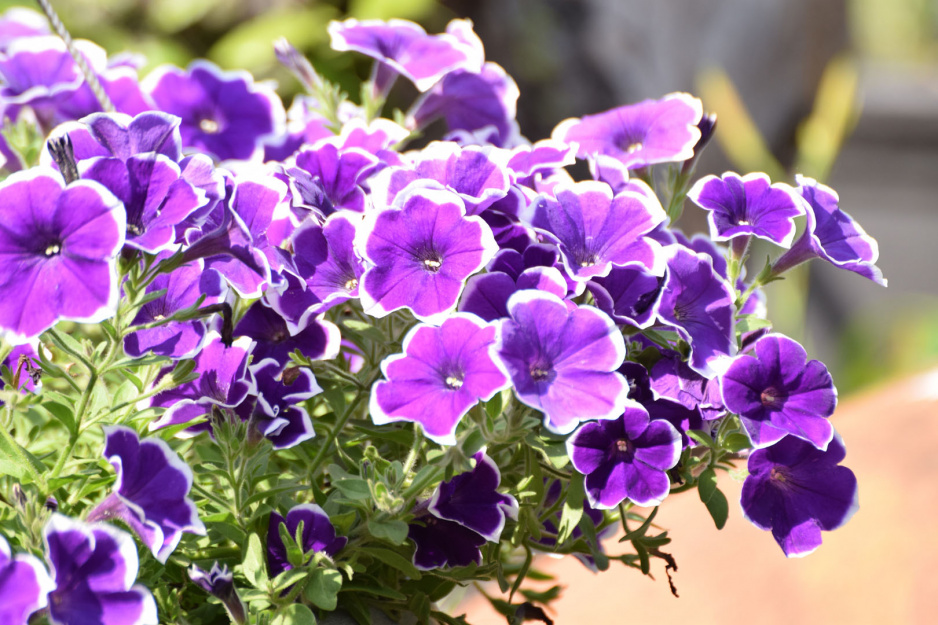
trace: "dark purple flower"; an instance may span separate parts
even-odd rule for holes
[[[798,264],[817,257],[822,258],[836,266],[856,273],[884,286],[888,284],[879,268],[875,265],[879,254],[877,242],[871,237],[846,213],[839,209],[839,197],[834,190],[812,179],[798,175],[796,179],[799,186],[798,191],[805,202],[807,219],[805,231],[786,253],[776,260],[772,270],[774,275],[779,275]]]
[[[372,389],[370,407],[371,419],[379,425],[401,420],[419,423],[427,437],[440,444],[452,445],[456,443],[455,432],[460,419],[479,401],[487,401],[508,385],[508,378],[490,352],[495,342],[496,328],[471,315],[451,315],[440,327],[419,324],[408,333],[403,342],[404,353],[388,357],[380,364],[387,380],[377,382]]]
[[[124,160],[136,155],[153,152],[164,156],[177,163],[182,157],[179,127],[180,119],[173,115],[157,111],[146,111],[134,117],[120,113],[94,113],[77,122],[68,122],[57,127],[50,135],[50,139],[67,134],[71,141],[75,158],[79,162],[93,157],[110,156]],[[41,158],[51,161],[46,150]]]
[[[187,571],[190,580],[208,593],[220,600],[228,612],[229,616],[235,624],[240,625],[246,622],[245,608],[238,594],[233,582],[233,575],[226,565],[219,566],[216,560],[209,571],[205,571],[193,563]]]
[[[488,138],[488,142],[501,147],[509,145],[515,140],[518,133],[515,121],[517,102],[520,92],[515,81],[496,63],[486,62],[479,72],[459,70],[449,73],[414,103],[405,123],[410,127],[417,129],[425,128],[438,118],[442,118],[450,131],[477,131],[489,129],[494,131]]]
[[[126,246],[155,254],[175,246],[177,235],[176,227],[197,209],[207,203],[205,192],[194,187],[182,177],[180,167],[167,157],[153,153],[128,156],[125,160],[114,157],[99,157],[85,161],[82,168],[82,178],[99,182],[116,196],[124,205],[126,213]]]
[[[26,625],[30,615],[48,605],[48,593],[55,589],[55,584],[40,561],[32,555],[26,554],[12,555],[9,545],[4,537],[0,534],[0,622],[4,625]]]
[[[298,528],[301,522],[304,528],[297,544],[304,554],[310,552],[322,552],[333,558],[346,544],[348,538],[341,536],[337,537],[327,514],[317,504],[300,504],[292,508],[287,514],[286,519],[275,511],[271,512],[267,536],[267,559],[270,576],[273,577],[284,571],[294,568],[289,560],[287,550],[280,535],[279,525],[285,525],[287,531],[290,536],[296,538]]]
[[[607,155],[619,160],[630,170],[658,163],[682,161],[693,156],[693,149],[700,137],[700,131],[697,125],[702,115],[702,104],[699,100],[685,93],[672,93],[659,100],[645,100],[636,104],[623,106],[602,113],[564,120],[553,130],[552,137],[563,142],[577,145],[577,157],[584,158]]]
[[[256,380],[257,392],[256,396],[250,396],[234,410],[243,419],[253,419],[253,423],[260,433],[271,441],[275,449],[287,449],[314,437],[315,433],[308,412],[300,404],[322,392],[312,372],[307,369],[298,368],[291,370],[295,377],[288,382],[282,364],[271,358],[266,358],[252,365],[251,370]]]
[[[285,112],[279,98],[269,85],[255,82],[248,72],[224,72],[208,61],[196,60],[184,71],[177,67],[163,66],[150,73],[144,82],[144,87],[153,99],[159,109],[181,118],[180,130],[183,145],[210,153],[221,160],[234,159],[249,160],[260,156],[262,142],[267,138],[280,133],[285,123]]]
[[[655,320],[665,278],[654,275],[641,266],[613,266],[607,276],[592,278],[586,285],[595,300],[597,307],[614,319],[619,324],[626,324],[639,328],[648,328]]]
[[[481,269],[498,250],[491,231],[479,216],[465,216],[462,201],[453,193],[441,190],[418,189],[400,199],[401,209],[386,209],[369,217],[359,232],[360,242],[358,248],[373,265],[362,275],[360,292],[363,308],[373,316],[382,317],[397,309],[408,307],[418,319],[429,322],[439,321],[455,307],[467,277]]]
[[[53,623],[92,625],[158,625],[156,604],[150,591],[140,585],[133,585],[138,573],[138,557],[136,547],[130,534],[103,523],[87,524],[59,514],[53,514],[43,531],[47,555],[57,588],[49,594],[49,616]]]
[[[796,230],[793,219],[804,213],[804,209],[794,190],[789,185],[781,183],[772,184],[767,175],[762,173],[750,173],[742,177],[732,172],[726,172],[720,177],[711,175],[698,180],[686,196],[708,212],[711,240],[724,241],[740,236],[753,235],[786,248],[790,246]]]
[[[787,557],[802,557],[814,551],[822,542],[821,531],[831,531],[845,524],[859,508],[857,482],[852,470],[838,465],[845,458],[845,449],[839,436],[835,435],[826,450],[819,450],[811,444],[793,436],[787,436],[770,447],[753,452],[748,461],[748,475],[743,485],[741,499],[744,516],[760,529],[770,530]]]
[[[567,284],[562,273],[556,267],[541,267],[526,268],[515,280],[509,274],[497,271],[474,275],[468,281],[459,305],[460,312],[470,312],[488,321],[509,317],[508,301],[515,292],[526,289],[534,289],[552,294],[563,299],[567,293]]]
[[[624,339],[612,320],[598,309],[581,305],[572,311],[556,296],[533,290],[515,292],[507,304],[511,318],[500,320],[497,354],[508,371],[517,397],[523,403],[544,412],[546,428],[562,435],[573,430],[579,422],[592,419],[615,419],[631,402],[627,398],[629,387],[624,377],[616,371],[625,357]]]
[[[712,261],[708,255],[695,253],[680,245],[672,245],[664,248],[668,271],[658,308],[658,320],[674,329],[691,347],[690,367],[702,375],[709,378],[722,371],[736,348],[734,332],[735,294],[726,282],[714,271]]]
[[[259,300],[252,305],[235,327],[234,335],[248,337],[255,342],[252,354],[256,361],[272,357],[284,367],[290,362],[289,354],[297,349],[306,357],[312,360],[330,360],[338,355],[341,338],[340,331],[336,325],[319,317],[308,317],[306,323],[297,327],[297,331],[292,333],[285,320],[274,310]]]
[[[514,496],[501,494],[496,491],[500,483],[500,473],[497,466],[484,449],[474,454],[475,467],[470,471],[457,475],[450,480],[442,482],[433,494],[427,509],[438,518],[452,521],[472,530],[491,542],[498,542],[505,524],[506,517],[517,519],[518,503]]]
[[[666,471],[674,467],[680,457],[682,448],[680,433],[668,421],[657,419],[651,420],[647,411],[640,407],[628,407],[619,419],[587,423],[579,428],[566,442],[567,451],[573,465],[585,477],[585,489],[590,505],[598,509],[613,509],[627,498],[638,506],[658,506],[670,491],[670,482]]]
[[[179,543],[183,532],[205,535],[205,527],[200,519],[195,504],[187,497],[192,485],[193,475],[191,469],[161,438],[147,438],[141,441],[132,429],[122,426],[104,426],[105,444],[103,455],[114,468],[117,476],[112,493],[89,514],[88,521],[94,521],[119,518],[131,528],[160,562],[164,563]]]
[[[158,420],[150,424],[150,431],[166,426],[188,422],[211,412],[212,406],[233,407],[241,403],[255,388],[255,382],[247,367],[252,341],[246,337],[237,338],[229,348],[225,346],[217,332],[208,332],[205,343],[195,358],[195,372],[199,377],[193,381],[160,393],[150,399],[150,406],[167,408]],[[164,375],[169,373],[169,369],[164,369]]]
[[[660,246],[657,242],[644,236],[665,220],[666,215],[659,205],[638,194],[626,193],[613,196],[609,186],[600,182],[587,181],[568,186],[559,186],[554,189],[555,199],[544,194],[533,202],[523,219],[557,243],[568,274],[578,280],[585,281],[595,276],[606,276],[613,266],[637,265],[657,274],[662,273]]]
[[[726,409],[738,415],[754,446],[760,448],[776,443],[788,434],[808,441],[821,450],[825,449],[835,433],[828,419],[836,407],[837,393],[830,375],[824,364],[816,360],[807,361],[805,349],[794,340],[779,334],[768,334],[757,340],[750,353],[738,355],[722,377],[722,391]]]
[[[433,86],[446,74],[458,69],[479,70],[482,60],[475,50],[450,33],[429,36],[420,25],[405,20],[393,19],[388,21],[348,19],[342,22],[331,22],[328,27],[332,48],[339,51],[353,50],[374,58],[398,74],[405,76],[422,92]]]
[[[116,309],[117,297],[116,255],[124,244],[125,218],[121,202],[97,182],[78,181],[66,186],[58,173],[50,169],[38,167],[27,171],[14,173],[0,184],[0,330],[11,343],[18,344],[38,335],[62,318],[93,323],[110,317]]]
[[[487,541],[483,536],[459,523],[438,518],[425,510],[414,522],[408,524],[408,538],[415,544],[416,548],[413,558],[414,565],[420,570],[429,570],[446,567],[460,567],[482,563],[482,556],[480,548]]]

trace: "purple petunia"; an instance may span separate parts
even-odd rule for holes
[[[32,555],[26,554],[12,555],[9,545],[4,537],[0,534],[0,622],[4,625],[26,625],[30,615],[48,605],[48,593],[55,589],[55,584],[40,561]]]
[[[513,294],[508,303],[509,319],[500,320],[497,354],[508,371],[517,397],[523,403],[544,412],[546,428],[562,435],[573,430],[579,422],[591,419],[616,419],[631,402],[627,398],[629,387],[624,377],[616,371],[625,358],[625,345],[622,335],[608,316],[593,307],[580,306],[571,311],[562,300],[551,294],[532,290],[524,290]]]
[[[429,189],[416,189],[405,198],[397,197],[401,207],[383,210],[368,218],[359,232],[357,246],[372,266],[362,275],[360,292],[363,308],[372,316],[382,317],[399,308],[409,308],[418,319],[431,323],[438,322],[455,307],[468,277],[483,268],[498,249],[489,227],[478,216],[466,216],[462,200],[452,192]]]
[[[0,327],[0,331],[12,344],[20,344],[44,331],[61,319],[89,322],[100,321],[113,315],[117,302],[116,257],[124,243],[125,214],[120,201],[98,183],[78,180],[66,186],[61,176],[51,169],[37,167],[25,172],[14,173],[0,184]]]
[[[753,452],[748,461],[748,475],[742,487],[741,504],[745,517],[760,529],[770,530],[787,557],[802,557],[814,551],[822,542],[821,531],[831,531],[845,524],[859,508],[856,477],[850,469],[838,465],[845,458],[845,449],[839,436],[835,435],[825,451],[818,449],[810,443],[789,435],[769,447]]]
[[[419,423],[427,437],[441,444],[456,444],[455,429],[462,417],[479,401],[487,401],[508,385],[508,378],[490,351],[495,343],[496,328],[471,315],[458,314],[450,316],[440,327],[419,324],[408,333],[403,342],[404,353],[387,358],[382,363],[382,370],[387,379],[376,383],[372,390],[370,408],[372,420],[379,425],[401,420]]]
[[[581,158],[593,158],[604,155],[619,161],[630,170],[658,163],[682,161],[693,156],[693,149],[701,135],[697,125],[703,114],[701,101],[685,93],[673,93],[659,100],[645,100],[636,104],[623,106],[601,113],[563,121],[553,131],[552,138],[567,143],[578,144],[577,156]]]
[[[756,341],[750,353],[742,354],[735,359],[722,377],[722,393],[726,409],[738,415],[754,447],[761,448],[776,443],[788,434],[808,441],[821,450],[825,449],[835,433],[828,419],[836,407],[837,393],[830,375],[824,364],[816,360],[807,361],[805,349],[794,340],[779,334],[768,334]]]
[[[707,176],[699,180],[689,191],[687,197],[708,212],[711,240],[716,241],[726,241],[738,236],[753,235],[786,248],[790,246],[795,233],[794,218],[804,213],[801,201],[790,186],[780,183],[772,184],[767,175],[762,173],[752,173],[742,176],[732,172],[725,172],[721,177]]]
[[[160,438],[148,438],[141,440],[132,429],[122,426],[104,426],[105,446],[103,454],[117,474],[114,491],[89,514],[88,521],[119,518],[133,530],[159,561],[164,563],[180,541],[183,532],[205,535],[205,526],[199,518],[195,505],[188,497],[193,478],[192,469]]]
[[[208,593],[220,600],[226,609],[233,623],[241,624],[246,622],[245,607],[238,594],[233,582],[233,574],[226,565],[219,566],[216,560],[208,572],[192,563],[187,571],[190,580]]]
[[[288,558],[287,549],[280,535],[280,526],[284,525],[289,535],[296,538],[298,527],[303,523],[303,530],[297,545],[303,552],[322,552],[333,558],[346,545],[347,537],[335,535],[335,530],[326,513],[317,504],[300,504],[290,509],[285,518],[275,511],[271,512],[267,535],[267,560],[269,572],[272,577],[293,567]]]
[[[46,525],[43,533],[46,551],[57,588],[49,594],[49,615],[53,623],[92,625],[157,625],[158,621],[155,601],[150,591],[140,585],[134,585],[138,570],[138,555],[132,537],[127,533],[104,523],[87,524],[55,513]]]
[[[574,467],[586,476],[585,487],[588,500],[591,506],[598,509],[613,509],[626,499],[640,506],[658,506],[670,491],[670,482],[666,471],[674,467],[680,457],[682,448],[681,435],[667,420],[649,418],[649,414],[643,407],[628,407],[619,419],[587,423],[579,428],[566,442],[568,455]]]

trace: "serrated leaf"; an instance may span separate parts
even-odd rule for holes
[[[295,603],[283,607],[279,609],[269,625],[316,625],[317,621],[310,608],[302,604]]]
[[[330,569],[315,569],[310,574],[310,578],[304,590],[304,597],[318,607],[327,611],[336,610],[338,594],[342,587],[342,577],[338,570]]]
[[[402,521],[396,520],[378,520],[372,517],[367,524],[369,532],[372,536],[389,542],[395,545],[403,544],[407,537],[408,531],[407,524]]]

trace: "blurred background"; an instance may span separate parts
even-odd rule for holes
[[[694,92],[719,119],[716,144],[707,151],[697,173],[766,171],[775,181],[792,181],[796,171],[817,178],[840,192],[841,206],[878,240],[888,289],[819,261],[798,269],[789,279],[769,286],[769,309],[776,328],[804,343],[810,355],[828,364],[843,400],[833,421],[849,447],[847,461],[861,482],[861,511],[847,527],[826,537],[826,545],[803,562],[786,562],[772,540],[735,514],[724,532],[715,531],[697,500],[668,501],[658,518],[676,539],[673,551],[682,567],[676,581],[684,599],[671,599],[661,570],[655,583],[630,570],[594,577],[576,564],[547,564],[569,588],[555,615],[559,625],[599,618],[647,615],[665,622],[725,620],[729,612],[750,622],[933,622],[938,609],[937,463],[933,459],[938,416],[938,338],[938,0],[318,0],[71,0],[54,3],[74,36],[92,39],[112,53],[131,51],[146,55],[142,76],[153,66],[205,57],[226,68],[245,68],[257,77],[277,80],[286,105],[300,87],[275,61],[271,42],[282,35],[309,56],[319,71],[354,95],[370,64],[361,56],[331,52],[326,27],[330,19],[406,17],[437,33],[455,16],[473,19],[489,60],[500,63],[521,87],[518,118],[522,133],[533,141],[546,137],[559,121],[675,91]],[[703,212],[689,205],[681,225],[688,232],[706,229]],[[404,108],[413,96],[400,80],[396,88]],[[724,488],[738,497],[738,484]],[[30,4],[1,2],[0,8]]]

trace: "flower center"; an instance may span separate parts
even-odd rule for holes
[[[616,444],[617,450],[622,453],[627,453],[632,451],[634,447],[630,441],[626,439],[617,439]]]
[[[780,484],[785,484],[789,481],[790,477],[786,471],[782,468],[776,465],[772,467],[770,471],[769,476],[771,480]]]
[[[529,371],[533,381],[538,382],[546,380],[552,373],[550,365],[535,362],[531,364]]]
[[[43,254],[47,257],[51,257],[57,255],[61,252],[61,245],[57,242],[53,242],[46,247]]]
[[[643,144],[637,141],[630,144],[626,147],[626,152],[630,154],[638,151],[643,149]]]
[[[344,287],[346,291],[353,291],[358,286],[358,282],[357,278],[350,278],[344,283]]]
[[[448,388],[452,390],[456,390],[460,389],[463,384],[462,378],[455,375],[451,375],[445,378],[445,384]]]
[[[438,272],[442,265],[442,259],[436,256],[429,258],[423,259],[423,265],[426,270],[432,273]]]
[[[165,315],[161,314],[156,314],[153,316],[153,320],[158,321],[165,319]]]
[[[217,134],[220,130],[220,126],[218,122],[210,118],[205,118],[199,121],[199,127],[201,131],[207,134]]]
[[[760,393],[760,400],[763,406],[767,408],[778,408],[782,405],[783,395],[778,390],[772,387],[769,387]]]

